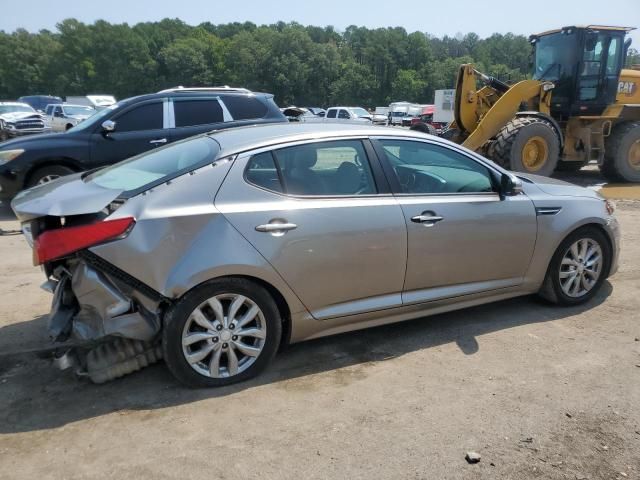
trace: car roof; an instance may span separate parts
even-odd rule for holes
[[[301,123],[295,122],[239,127],[211,132],[208,135],[220,144],[220,156],[225,156],[245,151],[289,142],[319,139],[331,139],[336,137],[357,136],[387,136],[413,138],[425,138],[427,135],[420,132],[409,130],[392,129],[388,127],[378,126],[365,126],[341,123]],[[432,140],[437,137],[429,136]]]

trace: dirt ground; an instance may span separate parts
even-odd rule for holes
[[[559,309],[528,297],[295,345],[279,355],[269,370],[258,379],[228,388],[194,391],[178,386],[162,363],[101,387],[77,381],[68,373],[55,370],[39,351],[46,345],[45,324],[51,296],[38,288],[44,279],[39,269],[31,266],[31,255],[21,235],[0,237],[0,478],[77,479],[141,478],[302,479],[605,479],[640,478],[640,201],[617,201],[624,241],[620,269],[588,306]],[[0,211],[0,229],[18,227],[6,207]],[[472,466],[464,458],[467,451],[479,452],[482,461]],[[597,172],[581,178],[597,184]]]

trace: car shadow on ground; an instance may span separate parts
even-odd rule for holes
[[[257,378],[227,387],[196,390],[185,388],[176,382],[162,363],[103,385],[96,385],[74,379],[71,373],[56,371],[49,361],[39,358],[33,354],[18,356],[0,356],[0,433],[25,432],[59,427],[82,420],[121,411],[159,409],[217,397],[223,397],[267,385],[291,386],[290,381],[318,374],[337,372],[341,369],[393,359],[409,353],[455,342],[465,355],[474,355],[482,346],[481,337],[486,334],[529,324],[551,321],[578,315],[603,303],[613,290],[611,284],[606,281],[597,296],[585,305],[575,307],[561,308],[543,302],[534,297],[523,297],[435,316],[309,341],[291,346],[279,353],[270,367]]]

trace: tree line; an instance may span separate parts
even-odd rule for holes
[[[386,105],[391,101],[432,102],[434,90],[453,87],[458,66],[462,63],[475,63],[480,70],[507,81],[521,80],[529,74],[531,48],[526,36],[496,33],[484,39],[473,33],[441,38],[421,32],[409,33],[402,27],[372,29],[350,25],[343,33],[331,27],[304,26],[296,23],[280,23],[259,26],[249,22],[216,25],[208,22],[193,27],[176,18],[133,25],[97,21],[89,25],[71,18],[57,24],[56,31],[42,30],[34,34],[22,29],[9,33],[0,31],[0,99],[10,99],[29,94],[76,95],[104,93],[123,98],[179,85],[192,86],[230,85],[274,93],[279,105],[324,106],[335,104],[350,104],[367,106]],[[631,50],[628,63],[640,63],[638,52]]]

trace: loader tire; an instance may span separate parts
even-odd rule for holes
[[[640,122],[636,121],[622,124],[614,128],[613,133],[606,139],[605,150],[605,158],[603,163],[600,168],[601,172],[609,181],[618,182],[640,182]]]
[[[410,128],[410,130],[417,131],[435,136],[436,134],[436,129],[430,124],[422,122],[414,124]]]
[[[534,117],[523,117],[513,119],[502,128],[496,136],[489,149],[488,156],[502,166],[514,171],[549,176],[553,173],[557,166],[560,148],[560,142],[557,134],[551,123],[542,119]]]

